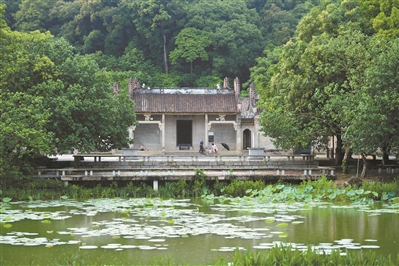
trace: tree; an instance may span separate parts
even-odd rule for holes
[[[21,0],[0,0],[0,4],[5,4],[6,6],[5,12],[3,16],[8,26],[9,25],[11,28],[15,22],[14,14],[18,11],[20,3],[23,1]]]
[[[188,4],[186,0],[175,0],[171,1],[163,0],[135,0],[133,1],[123,0],[123,3],[126,2],[128,7],[134,12],[133,21],[138,31],[147,39],[147,43],[152,47],[159,44],[162,48],[162,52],[163,64],[165,73],[169,73],[168,58],[168,51],[167,44],[173,35],[173,31],[179,32],[179,27],[177,27],[179,20],[184,18],[186,13],[186,8]]]
[[[380,11],[377,16],[374,17],[372,21],[373,28],[379,35],[391,38],[395,38],[399,37],[399,1],[383,0],[375,1],[373,7],[379,7]]]
[[[23,0],[19,6],[19,10],[15,13],[15,28],[20,31],[26,32],[38,30],[41,31],[45,31],[52,28],[54,24],[58,24],[56,17],[50,17],[49,14],[51,9],[55,4],[58,0]]]
[[[190,63],[190,73],[192,73],[193,67],[193,61],[197,59],[208,60],[209,57],[206,49],[211,43],[206,33],[200,31],[194,28],[185,28],[177,35],[175,43],[177,47],[170,54],[171,60],[172,58],[172,63],[177,64],[178,58],[182,58],[186,60],[186,62]]]
[[[328,136],[337,136],[337,164],[341,163],[342,136],[346,131],[348,125],[345,120],[346,110],[352,110],[348,103],[348,98],[362,87],[360,81],[366,79],[363,74],[369,63],[370,57],[367,46],[368,38],[357,31],[350,30],[332,38],[325,34],[317,37],[308,43],[299,40],[295,40],[284,48],[282,56],[267,90],[262,93],[261,107],[265,110],[261,115],[261,122],[267,135],[276,138],[276,145],[286,148],[306,146],[310,143],[314,145],[323,145]]]
[[[50,151],[54,146],[52,143],[53,134],[45,129],[49,121],[50,111],[43,108],[43,97],[37,97],[21,92],[14,93],[0,90],[0,154],[0,183],[2,188],[6,188],[9,183],[21,178],[31,170],[34,163],[34,159]]]
[[[57,152],[62,153],[72,149],[77,149],[88,152],[95,150],[102,151],[125,147],[132,141],[128,139],[128,127],[135,123],[134,104],[128,96],[127,89],[115,95],[112,88],[112,75],[104,70],[100,70],[93,55],[82,56],[74,53],[74,49],[63,39],[55,39],[48,33],[43,34],[38,32],[24,33],[9,30],[3,19],[0,19],[0,46],[2,50],[0,54],[1,115],[2,142],[1,153],[2,168],[6,170],[1,174],[10,177],[23,173],[18,165],[22,162],[29,162],[25,157],[33,158],[37,156]],[[0,14],[4,11],[4,6],[0,6]]]
[[[379,154],[383,156],[383,163],[389,163],[389,154],[398,154],[399,140],[397,132],[399,131],[399,120],[397,114],[399,93],[397,72],[399,68],[398,59],[399,44],[398,40],[388,40],[377,35],[370,40],[369,52],[372,56],[365,73],[365,77],[359,89],[346,102],[349,108],[345,108],[345,122],[348,126],[343,137],[353,151],[363,155],[364,167],[362,172],[362,176],[366,176],[366,170],[367,164],[365,159],[367,154]]]
[[[256,59],[257,63],[251,70],[251,77],[248,82],[248,88],[251,83],[255,83],[258,88],[264,88],[268,87],[271,79],[274,74],[274,67],[278,62],[281,55],[282,49],[284,47],[280,46],[268,45],[263,52],[264,56]],[[265,90],[259,91],[264,92]]]
[[[261,98],[259,106],[263,109],[260,120],[265,134],[275,138],[276,145],[285,148],[304,146],[310,143],[322,146],[328,136],[337,136],[336,164],[340,164],[343,159],[341,149],[345,148],[346,152],[353,151],[363,155],[364,160],[362,176],[366,176],[367,164],[365,155],[369,154],[392,152],[398,146],[396,134],[398,127],[397,115],[393,114],[398,106],[395,100],[389,100],[389,95],[397,96],[397,79],[394,73],[397,71],[397,43],[386,40],[379,35],[369,36],[369,28],[364,26],[364,18],[357,16],[361,13],[358,6],[351,2],[344,1],[336,5],[331,4],[324,7],[315,9],[301,21],[296,33],[298,37],[293,39],[284,47],[278,63],[266,69],[274,74],[268,81],[268,75],[253,75],[262,81],[265,87],[261,88]],[[339,27],[333,25],[345,25],[345,27]],[[360,32],[364,29],[366,33]]]
[[[241,81],[249,79],[249,68],[254,65],[256,57],[260,56],[263,48],[263,37],[259,29],[260,23],[259,15],[257,14],[255,9],[248,9],[245,3],[240,0],[224,1],[218,0],[216,1],[199,1],[190,7],[187,19],[186,27],[191,27],[206,33],[211,42],[212,42],[208,49],[209,61],[200,66],[201,70],[206,69],[211,69],[211,75],[222,77],[240,77]]]

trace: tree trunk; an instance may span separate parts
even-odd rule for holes
[[[386,165],[390,164],[389,155],[390,151],[388,147],[386,145],[384,148],[383,146],[382,164],[385,165]]]
[[[383,165],[387,165],[390,164],[389,154],[385,152],[384,151],[382,159],[382,163]]]
[[[361,153],[362,157],[363,166],[361,174],[361,176],[359,177],[364,178],[365,178],[367,173],[367,154],[363,153]]]
[[[342,162],[342,169],[344,174],[348,174],[349,173],[348,166],[348,161],[351,157],[352,154],[349,147],[349,144],[346,144],[345,150],[345,154]]]
[[[335,155],[335,164],[339,166],[340,165],[342,165],[342,161],[344,156],[344,152],[342,150],[342,139],[340,134],[339,133],[336,137],[336,142],[337,142],[336,146]]]
[[[164,65],[164,69],[166,74],[168,74],[168,64],[167,57],[166,40],[166,35],[165,35],[163,27],[161,28],[163,40],[163,51]]]

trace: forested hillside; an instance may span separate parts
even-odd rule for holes
[[[138,77],[139,81],[150,86],[209,86],[214,87],[226,77],[233,79],[237,76],[243,84],[250,79],[250,68],[256,64],[256,58],[260,57],[265,47],[285,44],[293,35],[298,21],[313,7],[318,4],[319,0],[132,0],[0,0],[0,2],[7,5],[4,17],[9,27],[13,30],[27,32],[38,30],[42,32],[49,31],[56,38],[64,38],[81,54],[94,54],[99,66],[117,72],[114,79],[125,79],[129,77]]]

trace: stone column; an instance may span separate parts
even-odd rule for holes
[[[255,131],[254,133],[255,129],[253,127],[253,130],[251,132],[252,136],[251,137],[251,148],[255,148]]]
[[[162,133],[161,132],[162,136],[161,143],[163,153],[165,150],[165,114],[162,114],[162,129],[160,129]]]
[[[206,150],[208,146],[208,114],[205,114],[205,124],[204,122],[205,132],[204,147]]]
[[[128,129],[129,134],[129,138],[132,139],[134,139],[134,134],[135,126],[130,126]],[[130,144],[129,147],[130,148],[132,149],[134,146],[134,144]]]
[[[241,113],[237,114],[237,118],[236,135],[236,148],[237,152],[241,152],[242,150],[242,141],[241,124]]]

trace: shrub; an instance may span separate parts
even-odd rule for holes
[[[254,181],[250,180],[244,181],[237,180],[233,180],[232,182],[225,187],[224,192],[229,195],[235,197],[242,197],[248,195],[247,191],[261,190],[265,188],[265,184],[264,181],[260,180]]]

